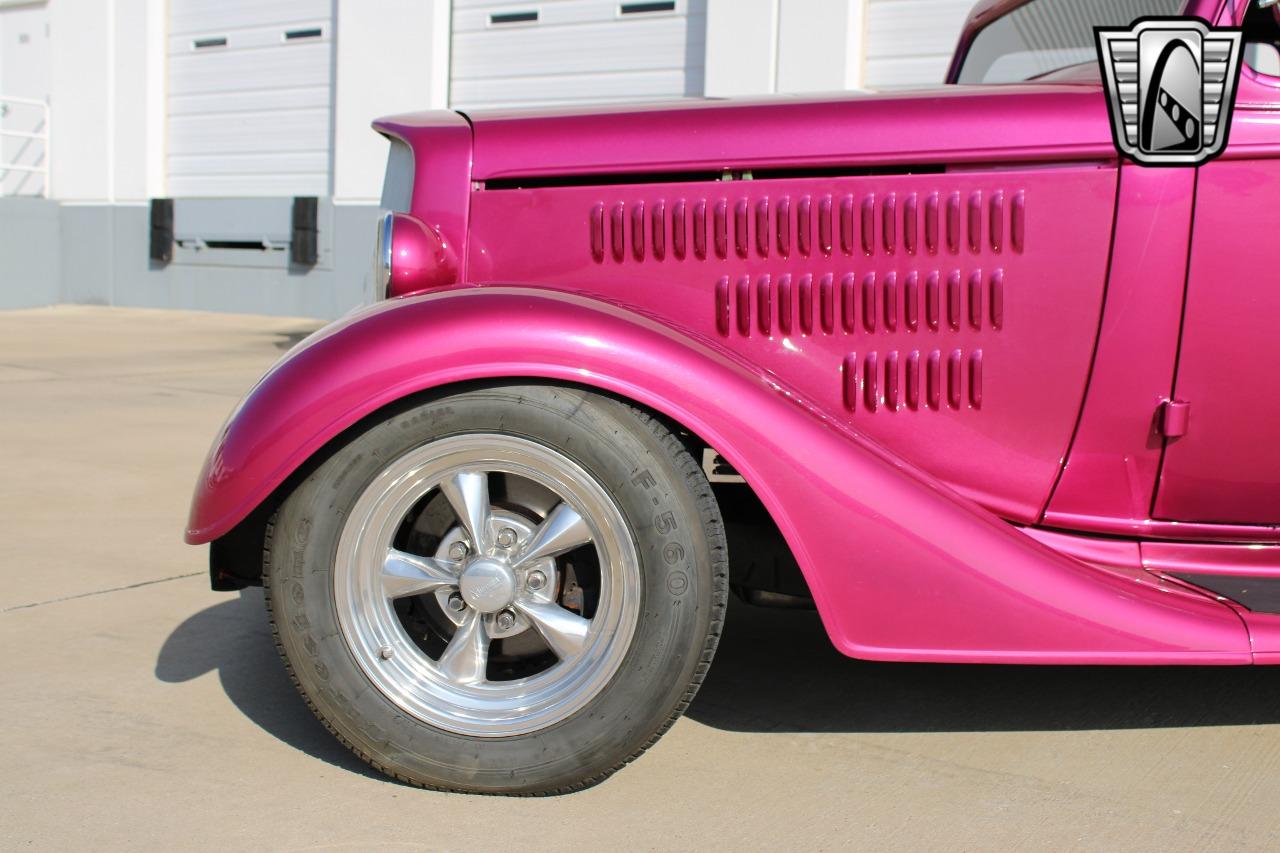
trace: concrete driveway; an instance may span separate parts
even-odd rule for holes
[[[180,542],[190,490],[209,441],[239,395],[312,325],[305,321],[95,308],[0,312],[0,839],[3,849],[536,850],[1260,850],[1280,847],[1280,669],[1041,669],[866,664],[845,659],[830,649],[815,615],[735,607],[710,678],[690,711],[654,749],[606,783],[576,795],[530,800],[435,794],[384,780],[351,756],[313,720],[289,684],[268,637],[260,590],[220,595],[208,590],[204,552]]]

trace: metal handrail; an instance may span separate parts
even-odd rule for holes
[[[47,100],[4,95],[0,94],[0,105],[13,105],[27,107],[37,107],[42,111],[39,123],[35,132],[10,130],[0,127],[0,140],[8,137],[26,140],[10,161],[0,160],[0,196],[16,193],[7,193],[5,188],[7,179],[11,173],[37,174],[42,176],[40,195],[48,198],[50,181],[50,108]],[[36,142],[41,143],[40,157],[31,165],[19,162]],[[25,181],[18,183],[19,190],[22,186]]]

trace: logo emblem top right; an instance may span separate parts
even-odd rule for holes
[[[1242,54],[1242,31],[1212,28],[1198,19],[1142,19],[1128,29],[1100,28],[1095,29],[1116,146],[1121,153],[1140,164],[1150,166],[1197,166],[1220,154],[1226,145]]]

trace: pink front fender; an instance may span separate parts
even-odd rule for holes
[[[720,349],[618,307],[570,295],[512,288],[466,289],[381,304],[323,330],[277,365],[251,393],[227,425],[208,458],[192,507],[187,542],[203,544],[227,533],[320,447],[361,418],[408,394],[461,381],[501,377],[554,379],[612,391],[672,417],[716,448],[744,476],[773,515],[796,555],[832,640],[846,654],[867,659],[1047,663],[1249,663],[1251,658],[1246,630],[1231,609],[1209,599],[1168,593],[1066,557],[999,520]]]

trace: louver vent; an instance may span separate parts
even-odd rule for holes
[[[983,398],[983,351],[976,350],[966,353],[959,349],[952,350],[868,352],[863,354],[851,353],[844,360],[842,367],[843,401],[847,411],[882,412],[981,409]]]
[[[843,334],[958,331],[962,328],[1000,330],[1004,327],[1005,297],[1005,273],[1001,268],[988,273],[979,269],[950,271],[826,274],[792,274],[722,277],[715,290],[716,327],[721,336]]]
[[[589,247],[595,262],[615,261],[718,260],[759,258],[953,255],[1025,251],[1026,213],[1025,192],[951,192],[776,196],[635,201],[595,204],[589,215]]]

